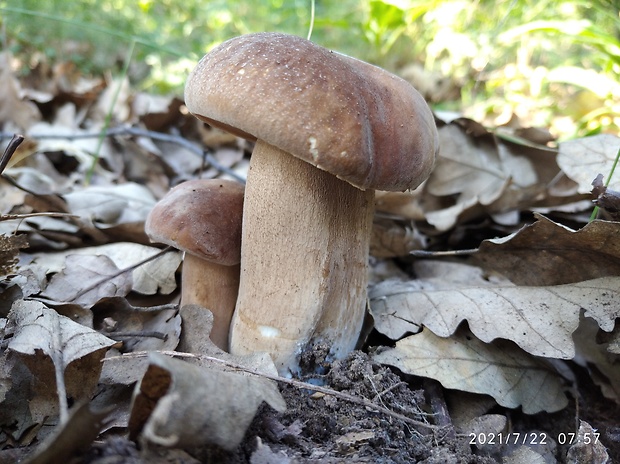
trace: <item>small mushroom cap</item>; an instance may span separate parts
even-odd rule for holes
[[[244,186],[234,181],[218,179],[197,179],[184,182],[171,189],[153,208],[146,219],[145,230],[152,241],[166,244],[209,261],[228,266],[240,263],[241,234]]]
[[[221,44],[204,57],[190,75],[185,88],[185,102],[190,112],[205,122],[251,140],[260,139],[342,179],[359,188],[398,191],[415,188],[430,175],[438,147],[438,137],[433,115],[422,96],[406,81],[378,67],[326,49],[299,37],[277,33],[257,33],[237,37]]]

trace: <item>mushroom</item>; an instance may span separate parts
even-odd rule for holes
[[[242,215],[244,186],[234,181],[218,179],[197,179],[184,182],[171,189],[155,206],[148,215],[145,225],[145,231],[152,241],[168,244],[185,252],[182,273],[180,305],[197,304],[210,310],[214,317],[210,338],[221,349],[228,350],[229,327],[238,294]]]
[[[260,350],[270,353],[281,375],[299,370],[298,355],[314,343],[328,343],[332,358],[341,358],[354,348],[361,330],[366,304],[369,241],[374,210],[374,189],[402,191],[416,187],[430,175],[439,143],[433,116],[422,96],[407,82],[377,67],[318,46],[300,37],[277,33],[255,33],[228,40],[206,54],[189,76],[185,91],[185,103],[190,112],[207,123],[256,142],[251,158],[245,193],[239,294],[231,328],[230,352],[238,355]]]

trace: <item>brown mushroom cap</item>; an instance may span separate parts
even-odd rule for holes
[[[240,263],[241,232],[244,186],[234,181],[218,179],[195,179],[180,184],[169,191],[155,206],[148,215],[145,225],[145,231],[152,241],[168,244],[178,249],[215,263],[230,266]]]
[[[416,187],[430,175],[438,145],[438,138],[433,116],[422,96],[407,82],[377,67],[321,47],[299,37],[277,33],[255,33],[228,40],[214,49],[201,60],[188,79],[185,91],[185,101],[189,111],[205,122],[249,139],[260,139],[316,166],[361,189],[400,191]]]

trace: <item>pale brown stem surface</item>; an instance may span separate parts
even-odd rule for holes
[[[182,283],[181,306],[188,304],[196,304],[204,307],[213,313],[213,326],[209,338],[220,348],[228,352],[228,344],[230,324],[236,302],[239,284],[239,265],[227,266],[216,264],[187,253],[184,258],[182,276]]]
[[[271,354],[281,375],[298,368],[298,356],[305,347],[314,342],[328,343],[335,358],[343,357],[354,348],[361,329],[366,301],[369,240],[374,208],[374,192],[360,190],[315,167],[259,140],[252,155],[245,194],[239,295],[231,329],[230,349],[233,354],[245,354],[261,350]]]

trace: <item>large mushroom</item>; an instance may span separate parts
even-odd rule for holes
[[[278,33],[254,33],[226,41],[206,55],[188,77],[184,99],[190,112],[209,124],[256,142],[247,179],[243,216],[240,289],[230,334],[231,353],[240,354],[263,350],[271,354],[281,375],[297,371],[299,354],[310,345],[319,342],[329,344],[333,358],[342,357],[355,347],[361,329],[366,303],[368,253],[374,207],[374,189],[398,191],[415,188],[429,176],[439,144],[433,114],[420,94],[407,82],[375,66],[323,48],[301,38]]]
[[[242,216],[244,189],[243,185],[233,181],[219,179],[197,179],[184,182],[173,188],[157,203],[148,215],[145,225],[145,231],[152,241],[167,244],[185,252],[181,279],[181,298],[180,305],[197,304],[210,310],[214,317],[210,338],[221,349],[228,350],[228,340],[230,324],[238,293]]]

